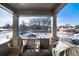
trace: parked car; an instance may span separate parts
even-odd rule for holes
[[[27,37],[36,37],[36,35],[34,34],[31,34],[27,35]]]
[[[74,38],[79,39],[79,33],[75,34],[74,33]]]
[[[24,35],[25,34],[29,32],[20,32],[20,35]]]
[[[79,36],[79,33],[75,34],[73,35],[75,36]]]
[[[72,44],[79,45],[79,40],[76,39],[71,41],[74,43]]]

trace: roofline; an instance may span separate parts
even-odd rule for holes
[[[5,7],[1,7],[4,9],[8,11],[8,12],[12,11],[14,13],[21,15],[29,15],[36,16],[34,15],[38,16],[37,15],[41,16],[46,15],[46,16],[50,16],[58,14],[61,9],[66,5],[68,4],[66,3],[55,3],[54,8],[53,6],[51,10],[34,10],[32,11],[28,10],[30,11],[23,10],[20,12],[19,12],[13,8],[7,3],[0,3],[0,5],[4,6]]]

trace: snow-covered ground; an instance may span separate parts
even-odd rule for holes
[[[0,32],[0,44],[2,44],[9,41],[12,36],[12,31],[2,31],[4,32]]]
[[[30,34],[35,34],[37,36],[34,38],[48,38],[52,37],[52,34],[50,33],[36,33],[30,32],[26,32],[26,33],[19,36],[24,39],[30,38],[26,36]],[[12,36],[12,31],[3,31],[1,32],[0,33],[0,44],[4,43],[9,41]],[[63,40],[69,39],[69,38],[73,38],[72,32],[71,35],[68,35],[62,32],[57,32],[57,34],[59,38],[63,38]],[[65,38],[66,38],[67,39],[65,39]]]
[[[0,33],[0,44],[2,44],[9,41],[12,36],[12,31],[3,31],[1,32]],[[35,34],[37,36],[34,38],[47,38],[51,37],[51,33],[45,33],[47,34],[43,33],[34,33],[30,32],[22,35],[19,36],[24,39],[30,38],[26,36],[30,34]],[[33,37],[32,36],[32,38],[33,38]]]
[[[50,33],[45,33],[47,34],[43,33],[27,33],[23,35],[20,35],[21,38],[25,39],[30,38],[26,36],[28,36],[28,35],[32,34],[36,35],[36,37],[29,37],[31,38],[48,38],[52,37],[52,34]]]

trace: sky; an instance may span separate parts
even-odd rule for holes
[[[57,24],[58,26],[68,24],[74,25],[79,24],[79,2],[78,4],[76,3],[70,3],[72,4],[68,4],[58,13],[57,17],[58,16],[57,20]]]
[[[2,26],[6,26],[4,25],[8,23],[11,25],[12,25],[12,14],[8,12],[1,8],[0,9],[0,27]]]
[[[57,15],[57,24],[58,26],[68,24],[74,25],[79,24],[79,4],[77,3],[69,3],[71,4],[67,4]],[[12,14],[11,14],[8,12],[0,8],[0,26],[3,26],[8,23],[11,25],[12,25]],[[21,25],[22,20],[23,21],[24,19],[27,24],[29,21],[29,19],[33,18],[31,17],[22,17],[18,18],[21,20],[19,21]],[[26,19],[27,19],[27,20],[26,21]]]

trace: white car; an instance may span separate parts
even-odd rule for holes
[[[74,34],[74,38],[79,39],[79,32],[78,34]]]

